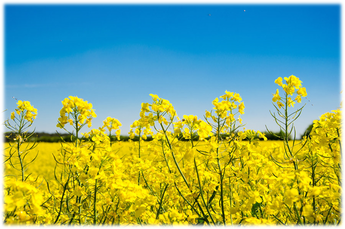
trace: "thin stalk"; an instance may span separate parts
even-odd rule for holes
[[[302,225],[301,219],[298,211],[296,205],[295,201],[293,204],[293,206],[295,211],[297,215],[298,223]]]
[[[221,207],[222,213],[223,223],[225,227],[226,225],[225,215],[224,208],[224,202],[223,181],[222,169],[221,169],[218,153],[218,147],[217,150],[217,161],[219,170],[220,182],[221,193],[219,194],[221,195],[220,198]]]
[[[198,170],[198,166],[197,168],[195,157],[194,159],[194,164],[197,175],[199,185],[200,193],[200,194],[202,198],[202,200],[211,219],[214,225],[215,225],[215,222],[209,210],[209,208],[205,201],[203,194],[202,186],[201,183]]]
[[[312,184],[314,188],[315,186],[315,167],[317,166],[314,166],[314,155],[311,155],[312,163]],[[315,216],[316,214],[316,209],[315,194],[313,197],[313,212]],[[313,222],[314,226],[316,224],[316,220],[314,216],[314,224]]]
[[[96,204],[97,196],[96,198],[97,190],[97,178],[95,181],[94,196],[94,210],[93,208],[94,212],[94,215],[93,220],[94,220],[93,224],[96,225],[97,216],[96,213]]]
[[[141,142],[141,129],[140,127],[139,134],[139,143],[138,143],[139,145],[138,154],[139,159],[141,155],[140,156]],[[137,173],[139,173],[138,176],[138,185],[140,185],[140,171]]]
[[[288,139],[288,95],[285,91],[285,138],[284,138],[286,146],[287,146],[288,150],[288,153],[289,151],[291,157],[293,157],[291,150],[289,146]]]
[[[79,130],[78,125],[78,119],[76,111],[74,114],[75,123],[76,137],[75,147],[78,147],[78,134]]]
[[[159,217],[161,207],[162,209],[164,195],[166,191],[169,184],[168,183],[165,187],[165,189],[163,191],[162,196],[159,202],[159,207],[156,214],[156,219],[160,218]]]
[[[24,181],[24,176],[25,178],[24,173],[24,167],[22,159],[20,153],[20,147],[21,143],[19,141],[22,139],[18,139],[17,146],[18,156],[20,163],[21,167],[22,181],[23,183]]]
[[[224,209],[224,203],[223,180],[222,169],[220,164],[219,155],[219,146],[217,149],[217,162],[219,171],[220,181],[220,189],[221,187],[220,200],[222,213],[222,217],[224,226],[226,226],[225,214]],[[217,125],[217,142],[219,145],[220,139],[220,118],[218,115]]]
[[[173,152],[173,150],[170,142],[168,137],[166,133],[166,131],[161,123],[160,124],[161,126],[166,138],[167,142],[172,154],[173,158],[173,159],[178,170],[183,179],[186,184],[188,188],[190,187],[187,180],[186,179],[183,173],[180,168],[178,163]]]
[[[185,198],[178,188],[175,182],[174,184],[177,190],[180,195],[187,203],[188,204],[190,205],[193,210],[197,213],[199,217],[201,217],[200,213],[196,210],[192,204]],[[205,216],[204,213],[203,216]],[[201,210],[202,212],[202,209]]]
[[[232,189],[230,180],[230,176],[229,178],[229,182],[230,196],[230,208],[232,208]],[[233,225],[232,215],[230,212],[231,225]]]
[[[61,214],[63,201],[64,195],[67,188],[68,183],[70,178],[70,176],[68,176],[68,178],[64,186],[63,192],[61,197],[60,204],[59,212],[57,217],[55,221],[54,220],[54,224],[56,224]]]

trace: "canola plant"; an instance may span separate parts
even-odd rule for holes
[[[92,119],[96,117],[92,104],[80,98],[71,96],[63,100],[57,127],[67,131],[64,126],[70,125],[74,128],[75,140],[72,144],[61,142],[46,166],[31,169],[37,157],[35,148],[38,144],[26,142],[30,135],[28,130],[33,124],[38,111],[27,101],[18,101],[18,107],[4,125],[15,134],[15,142],[7,145],[4,161],[5,172],[4,183],[4,207],[3,220],[5,224],[26,225],[230,225],[340,225],[341,218],[341,113],[339,109],[325,114],[315,121],[310,135],[299,141],[287,138],[296,131],[294,123],[302,113],[304,106],[294,107],[308,95],[300,79],[292,75],[283,79],[279,77],[275,82],[284,92],[277,90],[272,99],[275,112],[270,113],[284,135],[281,143],[259,144],[259,139],[267,140],[263,132],[251,130],[240,131],[245,106],[239,93],[228,92],[213,101],[213,109],[206,112],[203,120],[193,115],[185,115],[180,119],[170,101],[151,94],[152,102],[141,104],[140,118],[132,123],[129,134],[131,138],[138,136],[140,141],[130,143],[130,148],[124,153],[120,141],[111,142],[109,136],[114,133],[119,138],[121,124],[117,119],[109,117],[103,122],[103,126],[86,133],[80,133],[85,125],[92,126]],[[153,137],[152,141],[144,142],[148,135]],[[41,176],[43,169],[50,177]],[[182,135],[188,142],[179,141]],[[199,141],[193,140],[197,134]]]

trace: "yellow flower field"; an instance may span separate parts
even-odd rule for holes
[[[294,122],[301,114],[304,107],[294,108],[308,94],[298,77],[293,76],[283,78],[279,77],[275,82],[283,89],[283,95],[277,90],[272,99],[275,110],[272,115],[284,135],[282,141],[268,141],[263,133],[253,130],[240,131],[245,104],[238,93],[228,92],[213,101],[214,109],[206,112],[204,121],[193,115],[184,115],[179,118],[172,104],[167,100],[151,94],[152,102],[141,104],[140,118],[130,126],[129,138],[139,137],[139,142],[111,142],[109,136],[114,134],[119,138],[121,122],[110,117],[103,121],[103,126],[84,133],[82,129],[84,125],[92,126],[92,120],[96,115],[91,104],[80,98],[71,96],[63,100],[57,127],[63,129],[69,124],[74,128],[75,138],[74,143],[41,143],[36,146],[26,140],[30,137],[26,131],[33,123],[38,111],[27,101],[18,101],[18,108],[4,124],[17,136],[11,145],[5,143],[4,224],[67,225],[279,225],[340,225],[341,218],[341,110],[334,110],[315,120],[311,134],[299,141],[289,140],[289,135],[295,131]],[[150,135],[154,137],[152,141],[143,141]],[[196,135],[200,140],[194,141]]]
[[[49,181],[54,179],[53,173],[56,162],[55,162],[53,154],[58,155],[61,148],[61,143],[49,143],[43,142],[38,144],[31,154],[28,155],[27,160],[30,161],[35,158],[37,153],[37,158],[32,162],[28,168],[27,173],[32,174],[36,177],[38,176],[44,178]],[[132,151],[130,149],[134,147],[134,142],[117,142],[111,146],[113,151],[118,151],[118,155],[123,156],[127,156],[131,155]],[[260,147],[267,147],[273,144],[283,146],[283,141],[260,141],[259,143]],[[5,171],[5,175],[15,174],[19,174],[19,172],[12,168],[9,164],[5,164],[6,166]],[[5,155],[8,156],[9,154],[9,143],[4,143],[5,151]],[[150,152],[146,152],[142,154],[142,158],[146,158],[150,156]],[[23,149],[30,145],[33,143],[23,143]],[[203,150],[205,144],[200,145],[202,146],[197,146],[198,149]],[[143,142],[142,145],[149,145],[151,142]],[[74,145],[71,142],[70,145]]]

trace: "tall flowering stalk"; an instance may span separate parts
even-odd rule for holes
[[[276,109],[277,113],[279,117],[277,117],[275,113],[271,114],[280,129],[284,134],[283,138],[284,142],[285,149],[285,153],[287,157],[293,160],[294,156],[293,149],[296,137],[296,132],[295,128],[294,123],[300,116],[305,105],[293,112],[289,113],[289,107],[294,107],[295,103],[301,103],[303,97],[307,96],[306,88],[302,87],[302,81],[294,75],[289,76],[291,77],[284,77],[286,84],[283,83],[283,79],[280,77],[275,80],[275,83],[282,87],[284,92],[282,98],[279,93],[279,89],[277,89],[275,95],[274,93],[272,98],[273,104]],[[294,141],[292,147],[289,143],[289,137],[292,133]],[[295,169],[298,169],[297,164],[298,163],[294,163]]]
[[[340,109],[337,109],[322,115],[319,120],[315,120],[310,134],[308,138],[304,139],[307,143],[307,149],[305,153],[305,161],[308,165],[308,169],[306,172],[306,176],[311,183],[304,189],[308,192],[305,196],[305,202],[307,203],[303,215],[309,222],[315,225],[320,224],[326,224],[327,221],[334,222],[335,216],[340,214],[339,207],[341,204],[341,191],[340,187],[342,183],[341,172],[342,167],[341,162],[341,113]],[[339,224],[340,220],[336,223]]]
[[[113,129],[115,131],[115,135],[118,141],[119,139],[120,141],[120,137],[121,129],[118,128],[123,125],[119,122],[120,121],[114,118],[108,117],[103,121],[103,126],[99,129],[103,132],[105,132],[105,129],[107,129],[109,133],[108,135],[111,140],[112,132]]]
[[[146,140],[148,135],[153,135],[153,133],[151,128],[152,122],[153,124],[152,116],[145,116],[145,112],[149,111],[148,104],[146,103],[142,103],[141,105],[140,118],[139,120],[135,120],[131,126],[130,125],[130,130],[129,135],[130,139],[134,139],[137,134],[138,138],[138,142],[133,144],[135,145],[134,146],[137,150],[137,158],[140,160],[142,152],[142,144],[143,140]],[[140,185],[142,171],[138,171],[138,185]]]
[[[26,175],[26,170],[28,169],[28,165],[32,163],[37,157],[38,153],[36,153],[35,157],[28,162],[26,158],[30,152],[32,152],[37,145],[37,143],[23,145],[34,133],[34,131],[29,134],[29,129],[32,125],[37,115],[37,109],[32,106],[29,101],[23,101],[19,100],[17,104],[19,106],[11,114],[11,120],[5,120],[5,127],[12,131],[14,138],[14,144],[9,143],[9,155],[6,155],[4,162],[5,168],[9,165],[21,173],[21,179],[17,180],[16,174],[10,174],[13,176],[6,176],[4,179],[4,223],[9,224],[16,222],[22,224],[28,222],[34,224],[38,217],[43,218],[45,213],[41,206],[43,202],[43,194],[38,190],[37,185],[32,181],[37,181],[38,177],[34,178],[29,177],[31,174]],[[17,166],[19,160],[19,169]],[[15,155],[17,152],[17,158]]]
[[[81,178],[82,174],[86,167],[78,164],[78,159],[80,158],[84,159],[89,157],[87,148],[79,146],[79,133],[82,127],[87,124],[90,128],[92,124],[91,119],[97,116],[92,108],[92,104],[77,97],[70,96],[62,101],[63,108],[60,111],[60,116],[58,119],[58,123],[56,126],[67,131],[65,128],[65,124],[69,124],[75,129],[75,146],[73,147],[68,145],[62,146],[60,158],[56,159],[57,164],[62,164],[62,172],[60,180],[59,180],[54,171],[55,178],[58,183],[60,183],[62,190],[61,198],[57,198],[55,201],[60,203],[55,211],[58,213],[54,221],[55,225],[60,219],[61,215],[65,214],[74,215],[70,221],[70,225],[76,216],[78,216],[79,225],[82,223],[81,210],[82,210],[81,203],[83,194],[80,191],[75,193],[77,199],[75,199],[78,210],[74,211],[70,210],[68,202],[73,194],[69,193],[68,187],[71,186],[79,190],[82,183]],[[65,200],[68,206],[64,207],[64,205]],[[62,159],[59,162],[58,159]]]
[[[62,102],[63,106],[61,110],[60,111],[60,116],[58,119],[58,123],[56,126],[62,129],[64,129],[68,132],[65,128],[64,128],[66,124],[69,124],[75,129],[76,133],[75,132],[76,139],[75,144],[78,145],[78,135],[81,128],[87,124],[89,128],[90,126],[91,128],[91,119],[97,117],[97,116],[92,108],[92,104],[87,102],[82,99],[77,97],[69,96],[70,97],[64,99]]]
[[[280,118],[277,117],[276,114],[271,114],[275,121],[278,125],[283,133],[284,147],[284,155],[285,161],[278,161],[272,157],[272,160],[279,166],[281,166],[287,161],[293,165],[295,172],[298,172],[300,168],[299,169],[300,159],[298,153],[302,150],[306,142],[297,150],[294,150],[295,143],[296,137],[296,131],[294,123],[300,116],[305,105],[295,111],[289,113],[289,107],[294,107],[295,103],[301,103],[303,97],[307,96],[306,88],[302,87],[302,81],[294,75],[289,76],[291,77],[284,77],[285,82],[286,84],[283,83],[283,79],[280,77],[275,80],[275,83],[282,87],[284,93],[282,98],[279,93],[279,89],[277,89],[275,95],[274,93],[272,98],[273,104]],[[296,176],[297,187],[292,184],[292,187],[285,192],[286,199],[287,203],[287,207],[291,206],[292,210],[295,213],[297,224],[302,224],[302,217],[301,213],[303,207],[302,200],[297,197],[302,194],[301,185],[301,177]],[[289,144],[289,138],[293,133],[293,142]],[[299,209],[296,203],[299,199],[302,205]]]
[[[215,112],[206,111],[205,119],[213,131],[213,135],[209,141],[211,158],[217,160],[214,164],[216,165],[208,169],[212,170],[216,170],[219,177],[217,189],[220,186],[219,196],[220,194],[220,204],[222,220],[222,224],[226,226],[225,201],[225,183],[226,169],[232,162],[234,158],[233,154],[235,153],[236,147],[234,143],[235,137],[235,133],[241,125],[242,121],[240,115],[244,114],[244,109],[245,107],[241,97],[238,93],[230,92],[226,91],[224,95],[220,96],[220,99],[216,98],[212,103],[214,106],[213,111]],[[231,187],[230,180],[229,181],[229,187]],[[230,205],[232,204],[230,200]],[[215,195],[216,191],[214,191]]]
[[[23,101],[19,100],[17,104],[18,106],[15,112],[11,112],[11,121],[6,119],[5,123],[5,127],[12,131],[13,136],[14,134],[15,145],[10,145],[11,151],[10,149],[9,156],[4,160],[9,162],[12,167],[16,169],[15,163],[12,162],[13,156],[16,152],[18,157],[20,165],[21,176],[21,180],[24,181],[25,179],[25,167],[30,163],[34,161],[37,156],[29,163],[24,162],[25,158],[31,150],[32,150],[37,146],[36,142],[30,146],[28,145],[23,151],[21,148],[24,142],[34,134],[35,132],[29,133],[29,128],[32,126],[33,122],[37,115],[37,109],[32,106],[29,101]]]

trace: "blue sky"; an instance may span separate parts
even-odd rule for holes
[[[340,87],[341,76],[340,67],[341,4],[320,5],[283,5],[265,4],[251,5],[227,4],[209,5],[205,4],[181,5],[109,5],[4,5],[4,103],[3,107],[5,119],[9,118],[10,112],[16,108],[16,99],[30,101],[34,107],[38,109],[38,116],[34,123],[37,132],[63,132],[56,127],[62,100],[70,95],[79,97],[92,103],[98,117],[93,120],[93,128],[98,128],[107,116],[117,118],[122,124],[122,134],[127,134],[132,123],[138,118],[142,102],[151,102],[150,92],[171,101],[179,116],[193,114],[201,118],[207,110],[212,110],[212,100],[224,94],[225,90],[240,93],[246,108],[242,117],[247,129],[265,131],[265,125],[276,132],[278,129],[268,110],[275,111],[272,102],[272,95],[278,87],[274,82],[275,78],[295,75],[301,79],[308,92],[308,97],[303,101],[307,104],[296,125],[299,136],[312,121],[319,118],[322,114],[338,108],[341,100]],[[85,126],[82,132],[90,131]]]

